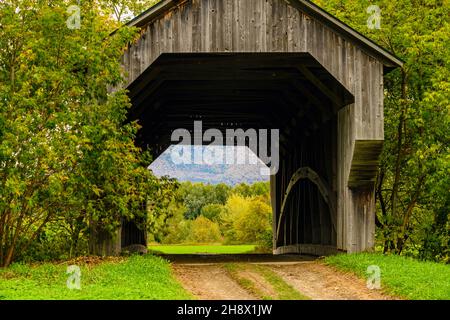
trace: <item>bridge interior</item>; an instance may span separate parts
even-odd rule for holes
[[[193,132],[194,121],[202,121],[203,130],[214,128],[224,133],[226,129],[279,129],[280,164],[278,172],[271,177],[271,194],[274,219],[274,252],[282,253],[292,246],[306,246],[324,248],[336,248],[336,225],[337,123],[337,112],[345,106],[354,102],[354,96],[339,82],[309,53],[167,53],[159,56],[128,88],[132,104],[129,119],[138,121],[142,127],[137,136],[137,143],[144,148],[150,149],[155,159],[171,145],[171,134],[176,129],[183,128]],[[126,245],[127,237],[122,237],[122,246]]]

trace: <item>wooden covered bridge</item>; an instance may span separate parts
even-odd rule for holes
[[[380,153],[383,145],[383,74],[403,64],[399,59],[307,0],[164,0],[132,20],[129,24],[141,28],[141,35],[138,41],[130,45],[123,58],[123,65],[127,74],[129,94],[133,104],[129,118],[139,121],[142,126],[137,143],[151,149],[155,158],[169,146],[172,130],[179,128],[192,129],[194,120],[203,120],[203,129],[216,128],[223,130],[230,128],[276,128],[280,130],[280,167],[278,173],[271,177],[271,192],[273,212],[274,253],[293,253],[327,254],[339,251],[355,252],[371,249],[374,245],[375,218],[374,183]],[[121,246],[145,242],[145,236],[130,223],[123,223],[121,234]]]

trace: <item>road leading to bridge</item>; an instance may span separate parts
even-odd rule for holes
[[[286,283],[303,296],[315,300],[382,300],[394,299],[378,290],[371,290],[366,287],[365,281],[351,274],[344,273],[322,263],[312,257],[304,256],[238,255],[176,255],[178,256],[164,256],[171,261],[174,273],[185,289],[192,293],[194,297],[204,300],[231,300],[236,299],[243,300],[268,298],[279,299],[279,293],[275,287],[259,270],[263,268],[265,275],[269,272],[281,281]],[[233,266],[234,272],[230,273],[229,266]]]

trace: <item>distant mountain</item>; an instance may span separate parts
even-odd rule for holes
[[[227,147],[191,146],[187,147],[183,150],[178,146],[171,146],[148,167],[150,168],[156,176],[168,176],[183,181],[200,182],[212,184],[224,183],[230,185],[235,185],[243,182],[248,183],[252,183],[260,181],[269,181],[269,176],[261,175],[261,169],[267,169],[263,162],[256,157],[254,153],[245,147]],[[202,155],[200,159],[204,158],[207,159],[200,164],[193,164],[195,151]],[[184,160],[181,164],[180,155],[184,155]],[[225,164],[225,159],[231,159],[228,162],[233,164]],[[208,159],[215,159],[214,163],[212,160],[208,161]],[[228,153],[228,158],[224,155]]]

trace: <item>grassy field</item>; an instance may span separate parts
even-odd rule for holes
[[[44,299],[48,300],[57,299],[101,299],[112,300],[135,299],[192,299],[189,293],[184,290],[173,277],[168,263],[161,258],[149,255],[145,256],[135,256],[125,259],[89,264],[80,263],[81,273],[81,290],[68,289],[66,283],[69,276],[66,272],[68,264],[54,264],[48,263],[31,266],[27,265],[16,264],[6,269],[0,269],[0,299],[12,300],[17,299]]]
[[[344,254],[325,258],[325,263],[336,267],[345,271],[351,271],[362,277],[367,278],[366,270],[368,266],[373,265],[379,266],[381,271],[381,284],[384,291],[391,294],[409,299],[420,300],[450,299],[450,265],[441,264],[430,262],[423,262],[399,256],[387,256],[379,254],[360,253],[348,255]]]
[[[254,245],[150,245],[149,248],[150,251],[159,253],[168,254],[226,254],[236,254],[251,253],[255,250],[256,246]]]

